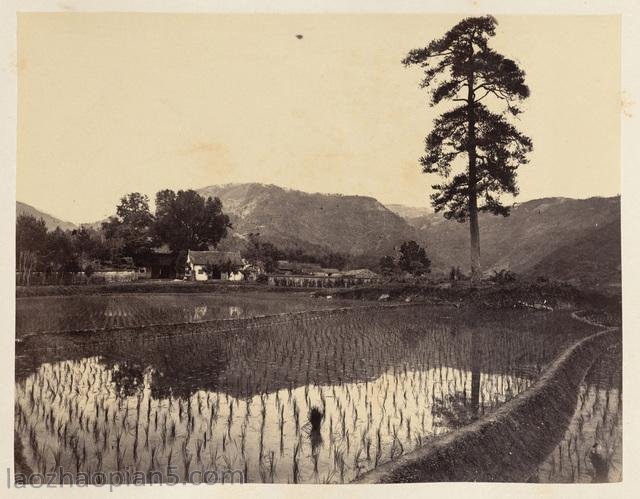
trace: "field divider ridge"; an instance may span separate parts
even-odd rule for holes
[[[459,429],[434,438],[413,451],[381,465],[359,476],[351,483],[402,483],[447,481],[526,482],[536,470],[536,466],[544,460],[562,437],[574,414],[580,385],[592,364],[608,345],[615,341],[620,331],[618,327],[609,327],[578,341],[561,353],[530,388],[510,400],[494,411]],[[593,325],[603,326],[579,316],[574,312],[574,319]]]

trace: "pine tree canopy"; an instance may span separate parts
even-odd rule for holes
[[[532,150],[532,141],[507,121],[507,116],[516,117],[522,112],[516,104],[530,95],[524,80],[525,74],[515,61],[507,58],[488,47],[488,39],[494,36],[497,21],[491,16],[464,19],[439,39],[432,41],[427,47],[412,50],[402,62],[405,66],[416,65],[425,70],[421,86],[430,90],[430,105],[434,106],[444,101],[461,104],[443,113],[435,120],[433,129],[425,139],[425,155],[419,159],[424,173],[435,173],[445,178],[442,183],[433,185],[432,203],[436,212],[442,211],[445,217],[463,222],[469,218],[470,205],[474,210],[507,216],[510,208],[499,201],[502,193],[517,195],[516,171],[520,165],[527,163],[527,153]],[[467,160],[468,167],[454,173],[456,161]],[[497,103],[504,109],[501,113],[494,112]]]

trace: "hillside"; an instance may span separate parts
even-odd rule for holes
[[[420,207],[408,206],[400,204],[384,204],[389,210],[407,220],[418,218],[422,217],[429,214],[433,212],[433,210],[430,206]]]
[[[230,215],[236,239],[256,231],[266,239],[282,248],[299,248],[311,251],[315,250],[339,252],[354,256],[371,255],[382,255],[392,252],[394,247],[405,240],[417,237],[417,231],[402,218],[371,197],[310,193],[286,189],[277,186],[251,183],[247,184],[231,184],[207,187],[197,190],[203,196],[218,196],[223,203],[224,211]]]
[[[594,285],[606,284],[613,285],[621,283],[621,233],[620,220],[616,220],[609,223],[595,227],[573,242],[569,244],[561,246],[542,258],[531,270],[531,275],[541,275],[552,276],[556,279],[574,283]]]
[[[53,216],[38,210],[32,206],[16,200],[16,217],[24,214],[33,216],[37,219],[43,219],[48,230],[55,230],[56,226],[64,230],[72,230],[78,228],[75,224],[61,220]]]
[[[620,197],[603,198],[595,197],[582,200],[562,198],[546,198],[525,202],[516,206],[508,218],[484,214],[480,216],[480,236],[483,267],[488,270],[509,269],[518,273],[544,275],[566,279],[590,273],[581,269],[582,261],[592,262],[591,271],[596,273],[598,278],[608,280],[619,278],[616,269],[620,264]],[[468,225],[446,220],[436,213],[408,220],[420,231],[422,241],[426,241],[429,254],[446,266],[459,265],[464,269],[468,268],[469,254]]]

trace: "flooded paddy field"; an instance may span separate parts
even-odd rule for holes
[[[133,293],[97,295],[47,296],[20,298],[16,299],[16,331],[17,337],[29,334],[85,330],[134,327],[151,324],[195,323],[220,319],[235,319],[263,315],[322,309],[338,306],[339,301],[353,305],[353,300],[339,300],[313,299],[307,294],[286,299],[275,293],[253,292],[243,294],[241,300],[238,295],[214,293],[185,294],[175,293]]]
[[[562,440],[539,468],[531,480],[541,482],[587,483],[592,482],[616,482],[622,479],[622,343],[618,342],[609,347],[605,353],[593,364],[580,387],[576,411]]]
[[[410,451],[434,437],[456,429],[493,410],[531,386],[543,370],[564,348],[597,329],[572,319],[568,312],[489,311],[482,313],[419,305],[395,307],[376,306],[343,311],[320,310],[328,302],[309,298],[318,311],[271,321],[266,318],[226,330],[213,323],[193,324],[194,334],[155,337],[152,327],[137,335],[114,331],[91,335],[57,335],[63,348],[21,348],[16,359],[15,428],[23,466],[34,471],[99,472],[142,472],[157,480],[193,480],[193,470],[240,471],[248,482],[309,483],[346,483],[366,471]],[[304,301],[282,305],[282,310],[295,311],[309,305]],[[92,342],[107,335],[110,341]]]

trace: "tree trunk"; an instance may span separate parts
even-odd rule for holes
[[[474,79],[472,75],[467,79],[468,87],[468,95],[467,99],[468,111],[468,158],[469,162],[468,167],[468,186],[469,190],[468,195],[468,205],[470,233],[470,253],[471,275],[471,283],[479,283],[482,273],[480,259],[480,248],[478,219],[477,198],[476,145],[475,114],[474,103],[475,105],[474,84]]]
[[[475,192],[470,196],[469,209],[470,235],[470,251],[471,273],[471,279],[472,283],[477,283],[481,280],[482,272],[480,258],[480,250],[479,231],[477,207],[477,201]]]

